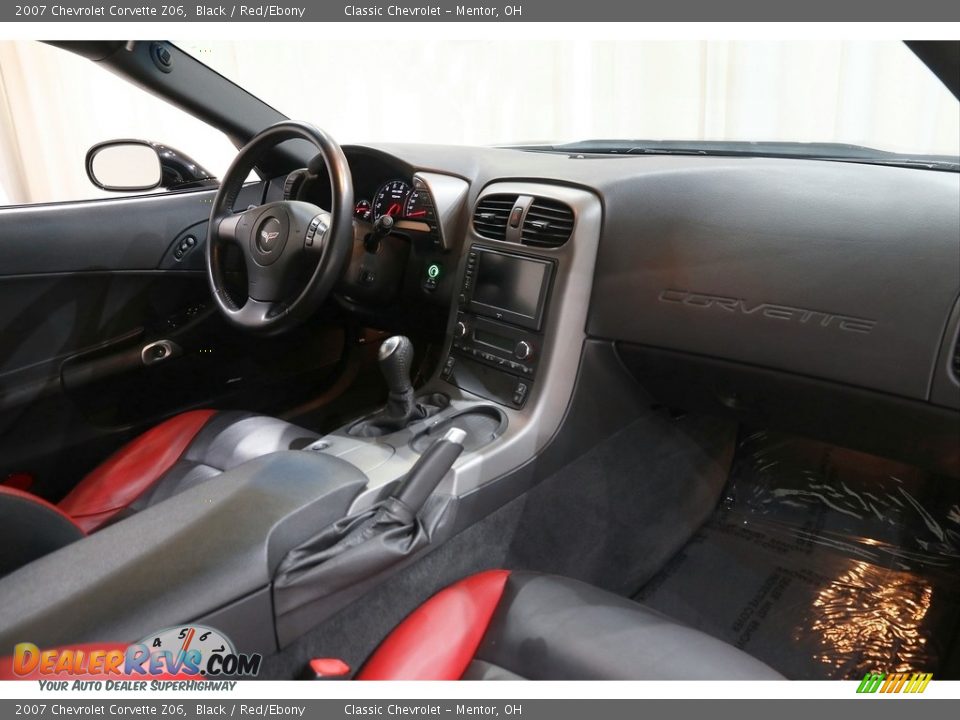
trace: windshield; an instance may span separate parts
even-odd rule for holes
[[[562,41],[377,40],[374,51],[355,40],[326,39],[310,45],[257,42],[178,42],[180,46],[288,116],[320,124],[341,142],[418,142],[481,145],[554,145],[598,139],[621,140],[635,148],[639,141],[667,141],[674,148],[696,141],[840,144],[918,156],[957,156],[960,152],[960,103],[906,46],[898,42]]]

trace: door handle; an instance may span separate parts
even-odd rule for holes
[[[174,342],[170,340],[163,339],[148,344],[143,347],[141,351],[141,359],[144,366],[152,365],[172,358],[182,354],[182,348]]]

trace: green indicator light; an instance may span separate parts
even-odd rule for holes
[[[440,272],[440,266],[436,264],[430,264],[427,269],[427,274],[430,279],[435,279],[439,276]]]

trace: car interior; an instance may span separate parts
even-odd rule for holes
[[[89,149],[86,171],[97,187],[138,191],[109,199],[0,207],[0,656],[27,639],[41,648],[134,642],[164,628],[195,622],[223,631],[240,651],[264,655],[259,678],[480,679],[858,679],[878,669],[960,679],[960,174],[957,163],[843,149],[705,143],[684,153],[654,144],[640,152],[599,141],[560,146],[479,147],[390,143],[340,145],[309,118],[289,119],[169,41],[50,43],[92,61],[223,131],[239,150],[220,179],[158,138],[108,141]],[[957,43],[909,43],[959,99]],[[117,165],[141,174],[120,187],[108,175]]]

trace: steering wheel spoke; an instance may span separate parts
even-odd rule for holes
[[[264,301],[256,300],[251,297],[238,309],[231,311],[231,315],[237,322],[246,327],[253,327],[265,324],[273,318],[278,316],[279,304],[271,301]]]
[[[242,242],[241,234],[247,228],[241,227],[249,222],[249,216],[246,212],[228,214],[221,217],[217,220],[216,235],[221,241],[238,243]]]
[[[321,210],[309,223],[307,232],[304,241],[304,249],[308,255],[312,255],[317,257],[321,256],[329,239],[332,227],[332,217],[329,212]]]

